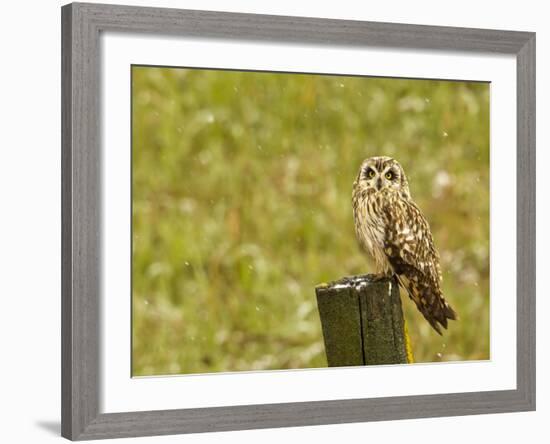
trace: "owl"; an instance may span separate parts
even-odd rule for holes
[[[400,286],[405,289],[424,317],[437,332],[441,335],[441,326],[447,328],[449,319],[457,319],[456,313],[444,299],[441,288],[441,273],[438,253],[435,247],[429,225],[419,208],[411,198],[408,182],[404,170],[395,159],[388,157],[372,157],[363,161],[357,177],[353,185],[352,203],[356,235],[360,246],[373,257],[376,268],[377,279],[395,276]]]

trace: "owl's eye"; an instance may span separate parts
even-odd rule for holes
[[[392,171],[388,171],[387,173],[386,171],[385,178],[388,180],[393,180],[393,179],[395,176],[393,172]]]
[[[375,175],[375,173],[373,169],[369,168],[369,170],[368,168],[365,174],[365,176],[369,179],[373,178]]]

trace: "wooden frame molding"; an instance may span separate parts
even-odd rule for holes
[[[62,7],[62,436],[71,439],[90,439],[280,427],[535,410],[535,33],[277,16],[76,3]],[[162,34],[270,41],[309,43],[338,46],[372,46],[512,54],[517,57],[517,390],[291,403],[120,413],[100,413],[99,407],[100,261],[101,254],[100,203],[101,172],[100,151],[100,55],[99,34],[104,31]]]

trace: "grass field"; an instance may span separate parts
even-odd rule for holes
[[[351,206],[351,187],[362,159],[374,155],[389,155],[399,160],[407,173],[413,197],[429,221],[441,256],[444,294],[461,318],[441,337],[434,332],[403,293],[403,301],[416,362],[489,359],[489,85],[480,83],[261,73],[133,67],[133,157],[133,375],[146,375],[318,367],[327,366],[313,287],[319,283],[372,271],[372,262],[359,249],[355,239]]]

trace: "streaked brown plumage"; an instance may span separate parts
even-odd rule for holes
[[[457,315],[444,298],[441,289],[441,273],[438,254],[435,248],[429,225],[418,207],[411,198],[407,179],[401,165],[393,158],[382,156],[368,158],[362,164],[353,186],[352,200],[356,233],[360,246],[373,257],[376,265],[376,273],[382,276],[391,276],[395,274],[400,284],[407,292],[425,318],[440,335],[442,326],[447,329],[449,319],[456,319]]]

